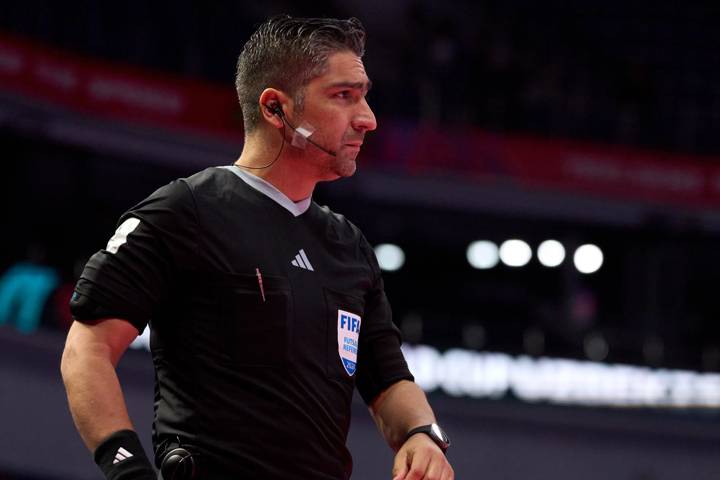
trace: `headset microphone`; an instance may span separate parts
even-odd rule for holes
[[[336,157],[337,153],[324,147],[313,141],[310,137],[313,131],[307,131],[307,129],[297,128],[293,126],[285,116],[282,107],[276,103],[270,105],[266,105],[270,112],[279,117],[283,123],[288,125],[295,133],[296,135],[300,135],[303,139],[322,151],[332,156]]]

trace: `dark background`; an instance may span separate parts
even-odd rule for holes
[[[641,152],[659,165],[720,167],[720,8],[705,2],[450,1],[240,2],[112,2],[27,0],[2,5],[0,34],[92,62],[133,68],[153,77],[190,80],[232,91],[235,59],[255,25],[271,14],[358,16],[369,30],[365,64],[374,84],[369,100],[378,118],[379,130],[368,137],[355,178],[320,185],[313,197],[356,222],[372,244],[393,243],[403,247],[407,261],[401,270],[384,274],[396,321],[409,343],[490,352],[586,360],[588,338],[602,338],[608,349],[601,362],[716,374],[720,372],[719,275],[720,203],[695,204],[642,198],[630,194],[522,184],[509,175],[466,174],[493,161],[469,151],[465,166],[444,162],[440,147],[435,168],[417,169],[388,152],[387,144],[410,150],[413,145],[386,132],[432,131],[451,142],[479,134],[507,140],[526,139],[553,145],[571,141],[590,150]],[[0,326],[0,480],[100,478],[72,425],[59,378],[59,357],[67,325],[66,296],[86,258],[106,244],[121,213],[163,184],[211,165],[230,164],[240,152],[242,133],[235,125],[237,136],[218,140],[204,133],[191,135],[160,125],[99,116],[0,85],[0,143],[3,165],[3,237],[0,264],[3,273],[24,260],[53,269],[59,286],[48,298],[38,327],[22,334],[11,320]],[[711,479],[720,476],[720,404],[696,408],[619,408],[530,404],[514,399],[453,398],[435,390],[429,398],[456,443],[451,456],[459,478]],[[547,269],[534,259],[524,268],[471,269],[464,256],[468,244],[478,238],[499,242],[522,237],[534,249],[546,238],[556,238],[570,249],[587,242],[602,247],[606,263],[593,275],[578,274],[569,257],[558,269]],[[350,440],[357,479],[388,478],[392,458],[358,401]],[[148,446],[152,374],[147,353],[132,351],[121,366],[134,420]],[[542,333],[542,349],[530,351],[523,339],[529,331]]]

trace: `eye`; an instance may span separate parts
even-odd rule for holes
[[[343,99],[347,99],[351,98],[352,94],[353,93],[349,90],[342,90],[344,91],[337,92],[334,96],[337,98]]]

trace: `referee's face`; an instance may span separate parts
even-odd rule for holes
[[[329,180],[352,175],[356,169],[356,160],[367,132],[375,129],[377,125],[375,117],[365,98],[371,86],[361,58],[349,51],[335,53],[329,56],[327,69],[324,74],[311,80],[306,87],[303,114],[303,118],[317,128],[311,137],[315,142],[336,153],[336,157],[312,148],[315,153],[311,161],[318,167],[321,180]]]

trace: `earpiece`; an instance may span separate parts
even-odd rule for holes
[[[268,110],[275,115],[276,115],[282,118],[284,116],[284,112],[281,106],[277,103],[272,103],[274,104],[267,104],[265,105]]]

